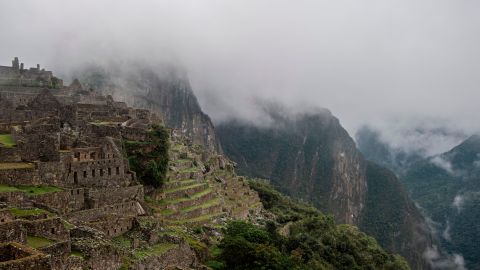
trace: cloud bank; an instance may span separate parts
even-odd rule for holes
[[[442,126],[471,133],[480,130],[480,124],[477,120],[480,78],[480,18],[479,14],[480,2],[467,0],[343,1],[287,1],[279,0],[251,1],[152,1],[76,1],[14,1],[0,0],[0,30],[2,37],[0,44],[0,63],[9,64],[13,56],[19,56],[30,66],[39,63],[64,75],[87,63],[108,63],[112,58],[120,61],[134,59],[149,62],[167,61],[183,66],[188,72],[193,88],[206,112],[217,122],[232,117],[255,119],[259,112],[253,105],[255,100],[274,100],[297,108],[318,106],[330,109],[351,133],[360,125],[367,124],[377,126],[389,134],[396,123],[424,123],[437,122]]]

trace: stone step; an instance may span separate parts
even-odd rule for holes
[[[195,183],[199,183],[199,181],[194,179],[189,179],[185,180],[181,180],[166,182],[164,185],[164,189],[168,190],[169,189],[173,189],[179,187],[187,186]]]
[[[180,209],[180,211],[175,212],[168,215],[167,214],[167,218],[173,220],[190,219],[201,216],[206,215],[222,212],[222,206],[219,199],[215,198],[215,199],[210,200],[203,203],[203,204],[191,206],[186,208]]]
[[[219,218],[225,214],[226,213],[220,212],[218,213],[204,215],[189,219],[175,220],[168,220],[167,218],[166,222],[167,224],[178,225],[183,225],[191,227],[196,226],[197,226],[213,222],[215,219]]]
[[[163,209],[180,209],[194,205],[202,204],[203,203],[213,198],[215,195],[212,188],[208,188],[191,196],[187,198],[179,198],[172,200],[164,200],[158,208],[158,209],[162,210]]]
[[[192,179],[201,179],[203,176],[202,172],[198,170],[199,171],[193,171],[183,170],[185,171],[180,171],[174,172],[170,171],[167,175],[167,179],[169,180],[173,180]]]
[[[196,184],[186,186],[178,187],[174,189],[166,190],[164,190],[163,198],[169,200],[179,198],[189,197],[204,190],[208,188],[208,183],[194,183]]]

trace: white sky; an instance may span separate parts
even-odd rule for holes
[[[253,101],[257,99],[276,100],[300,110],[305,107],[318,106],[329,108],[350,132],[365,123],[387,129],[398,122],[406,125],[433,122],[471,132],[480,130],[478,118],[478,104],[480,100],[480,0],[368,0],[336,1],[228,0],[208,1],[204,0],[130,1],[0,0],[0,64],[9,64],[13,56],[19,56],[29,67],[37,63],[64,75],[84,63],[107,61],[113,57],[121,59],[137,58],[152,62],[167,60],[177,62],[187,70],[194,90],[205,111],[218,121],[233,116],[253,119],[259,116]]]

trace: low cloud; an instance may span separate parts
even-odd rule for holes
[[[405,136],[412,128],[427,126],[432,123],[469,133],[480,130],[480,123],[474,113],[478,107],[480,78],[478,72],[480,65],[480,38],[477,34],[480,30],[479,1],[417,0],[392,1],[291,1],[277,0],[255,1],[167,1],[161,0],[123,1],[113,0],[97,1],[87,0],[74,4],[61,0],[42,1],[27,0],[23,1],[0,1],[0,31],[2,35],[0,46],[0,64],[9,64],[13,56],[19,56],[28,67],[39,63],[57,73],[68,74],[80,65],[91,62],[102,63],[113,59],[124,60],[135,59],[149,63],[167,60],[185,67],[203,109],[217,122],[233,117],[252,120],[259,118],[258,110],[252,109],[254,99],[272,100],[301,109],[307,106],[329,108],[352,135],[358,127],[366,124],[380,127],[388,140],[399,147],[422,149],[429,156],[454,145],[455,139],[423,136],[421,140],[411,140],[416,134]],[[392,124],[403,124],[392,129]]]
[[[451,229],[449,221],[447,219],[446,227],[442,233],[442,237],[446,240],[450,242],[452,240],[450,232],[450,228]]]
[[[441,156],[436,156],[432,158],[431,157],[430,162],[433,164],[447,172],[451,175],[455,175],[457,174],[453,167],[453,165],[447,160]]]
[[[438,270],[466,270],[465,263],[463,256],[459,254],[445,254],[440,252],[437,246],[434,245],[432,248],[427,248],[423,255],[425,259],[426,259],[433,269]]]
[[[463,210],[463,206],[465,202],[465,199],[463,195],[457,194],[454,199],[452,203],[452,205],[457,211],[459,213]]]

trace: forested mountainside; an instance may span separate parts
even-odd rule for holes
[[[478,240],[480,236],[480,210],[478,206],[480,202],[480,136],[474,135],[449,151],[445,153],[424,159],[413,164],[409,167],[405,177],[405,182],[412,196],[431,218],[442,242],[442,246],[449,252],[463,256],[468,269],[480,269],[480,251],[478,247]]]
[[[398,255],[393,255],[386,252],[378,245],[375,239],[361,232],[354,226],[345,224],[336,226],[333,217],[324,215],[317,209],[308,204],[293,200],[277,191],[263,180],[250,180],[250,186],[258,192],[261,201],[265,209],[275,216],[264,228],[243,222],[233,222],[227,226],[224,237],[217,247],[216,254],[208,264],[215,269],[300,269],[381,269],[396,270],[409,269],[408,263]]]
[[[480,236],[480,232],[477,225],[480,220],[480,213],[477,206],[479,201],[480,187],[480,140],[478,135],[471,136],[452,149],[444,153],[425,158],[417,153],[408,153],[400,149],[394,149],[386,143],[381,141],[378,132],[368,128],[363,128],[358,132],[356,137],[360,149],[367,159],[380,162],[395,171],[405,185],[413,200],[421,207],[423,211],[432,221],[430,225],[434,230],[443,250],[454,255],[464,257],[465,265],[468,269],[476,269],[480,267],[480,256],[475,239]]]
[[[418,210],[403,189],[398,179],[387,169],[368,163],[357,149],[354,142],[335,117],[329,111],[321,111],[316,113],[291,115],[271,114],[273,122],[270,126],[258,126],[237,120],[221,123],[216,129],[226,155],[236,162],[239,172],[250,176],[270,179],[273,185],[286,194],[311,203],[325,213],[333,214],[337,222],[356,224],[376,238],[382,246],[389,250],[404,255],[414,269],[429,268],[421,254],[432,244],[424,218],[419,214]]]
[[[209,116],[203,112],[193,92],[187,75],[179,68],[172,65],[166,65],[154,66],[143,63],[134,62],[129,64],[121,64],[108,66],[108,68],[99,66],[89,66],[77,72],[81,82],[104,93],[113,95],[116,99],[124,101],[131,106],[148,109],[159,114],[167,126],[181,131],[196,144],[202,145],[211,151],[222,152],[215,135],[214,128]]]

